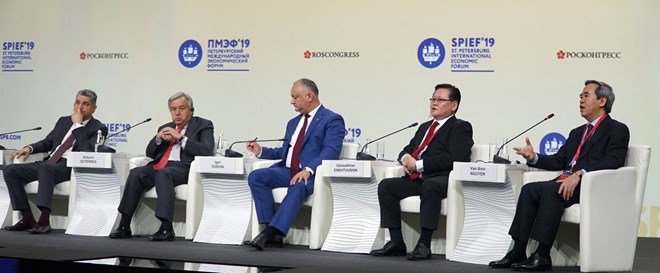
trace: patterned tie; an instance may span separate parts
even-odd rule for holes
[[[153,165],[153,169],[157,171],[163,169],[167,164],[172,150],[177,141],[172,141],[169,145],[163,156],[157,164]],[[183,129],[183,127],[180,127],[175,130],[180,134]]]
[[[435,120],[430,127],[421,145],[413,152],[411,156],[417,160],[420,153],[426,148],[433,138],[435,136],[436,132],[435,130],[439,123]],[[416,179],[419,178],[420,174],[419,172],[414,172],[410,174],[411,181]]]
[[[300,170],[300,154],[302,147],[302,141],[303,143],[305,133],[310,115],[306,114],[305,117],[304,122],[300,131],[297,137],[297,139],[292,152],[291,165],[290,169],[291,175],[292,177],[296,175]]]
[[[48,163],[52,163],[53,164],[57,163],[64,153],[70,148],[71,148],[75,140],[75,137],[72,131],[71,133],[67,139],[61,144],[51,156],[48,161]]]

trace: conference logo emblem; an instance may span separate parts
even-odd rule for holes
[[[540,154],[547,155],[551,155],[556,154],[561,147],[566,143],[566,138],[559,133],[553,132],[544,136],[541,140],[539,147]]]
[[[560,60],[565,58],[566,54],[563,50],[561,50],[556,53],[557,54],[557,58],[560,59]]]
[[[201,62],[203,54],[203,50],[200,44],[196,41],[191,39],[183,42],[179,49],[178,53],[178,57],[180,62],[184,67],[188,68],[192,68],[196,66]]]
[[[438,39],[432,38],[428,38],[421,43],[418,48],[417,52],[417,56],[420,63],[423,66],[430,69],[438,67],[443,61],[445,57],[445,48],[443,44]]]

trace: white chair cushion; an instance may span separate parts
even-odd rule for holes
[[[65,181],[55,185],[53,195],[65,196],[69,196],[70,194],[70,181]],[[27,183],[25,187],[26,193],[31,194],[36,194],[38,190],[38,181],[32,181],[34,182]]]
[[[421,200],[419,196],[410,196],[400,201],[401,211],[403,212],[414,213],[418,213],[420,212],[420,208]],[[441,201],[441,214],[446,216],[447,214],[447,200],[446,198]]]
[[[175,198],[179,200],[187,200],[188,198],[188,185],[186,184],[181,184],[183,185],[176,186],[175,189]],[[154,187],[144,193],[144,197],[149,198],[157,198],[157,195],[155,187]]]
[[[281,203],[284,198],[287,194],[288,188],[277,188],[272,190],[273,195],[275,203]],[[304,206],[308,206],[311,207],[313,203],[314,197],[314,193],[307,198],[303,204]]]
[[[580,208],[580,204],[574,204],[565,210],[563,215],[562,217],[562,221],[572,223],[579,224],[580,222],[580,214],[581,210]]]

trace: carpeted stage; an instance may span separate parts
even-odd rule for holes
[[[446,261],[444,255],[434,255],[430,261],[409,261],[404,257],[373,257],[363,254],[347,254],[310,250],[304,246],[286,246],[282,248],[268,248],[260,253],[251,247],[195,243],[179,237],[174,242],[149,242],[146,236],[120,240],[115,240],[104,237],[92,237],[67,235],[61,230],[55,230],[53,234],[45,235],[33,235],[23,232],[12,232],[0,230],[0,259],[0,272],[89,272],[93,273],[114,272],[180,272],[185,269],[201,267],[190,262],[207,263],[212,265],[201,265],[202,270],[209,272],[321,272],[488,272],[493,273],[510,272],[510,270],[495,270],[483,265],[475,265]],[[660,272],[660,238],[639,238],[633,272]],[[127,258],[104,260],[113,263],[132,263],[155,268],[143,268],[75,263],[70,261],[116,257],[120,256],[153,259],[158,261],[135,260]],[[555,267],[552,272],[579,272],[579,267]],[[171,268],[170,270],[155,267]]]

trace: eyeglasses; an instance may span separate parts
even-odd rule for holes
[[[452,101],[452,100],[440,98],[430,98],[429,101],[433,103],[434,102],[440,103],[443,102],[448,101]]]

